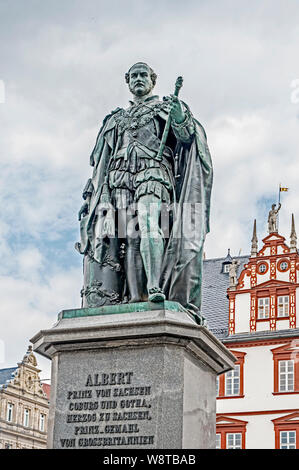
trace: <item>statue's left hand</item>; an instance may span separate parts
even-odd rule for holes
[[[78,219],[80,222],[83,215],[83,217],[86,216],[88,213],[88,204],[85,202],[82,206],[78,214]]]
[[[171,116],[172,119],[178,124],[182,123],[185,120],[186,116],[181,103],[179,99],[174,95],[170,95],[168,98],[168,96],[163,98],[163,100],[167,103],[169,112]]]

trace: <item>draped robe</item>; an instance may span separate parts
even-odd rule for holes
[[[213,175],[211,158],[207,143],[206,135],[202,126],[190,113],[194,131],[191,141],[187,144],[174,137],[174,133],[170,132],[168,141],[166,143],[177,157],[177,174],[175,179],[174,198],[174,218],[168,239],[165,239],[165,246],[160,284],[168,300],[179,302],[182,306],[196,313],[200,313],[201,301],[202,265],[203,246],[205,237],[209,230],[210,201]],[[97,244],[95,233],[97,221],[97,209],[99,205],[110,159],[113,157],[120,133],[117,117],[122,108],[118,108],[104,119],[103,124],[98,134],[95,146],[90,157],[90,163],[93,168],[93,174],[89,184],[91,188],[88,212],[82,219],[80,223],[81,242],[77,244],[78,251],[84,255],[85,260],[84,269],[90,271],[88,260],[98,265],[92,275],[86,275],[84,288],[90,289],[93,282],[94,287],[94,301],[88,306],[98,306],[127,301],[124,294],[125,273],[121,274],[121,250],[117,240],[113,240],[109,246],[108,264],[103,260],[107,258],[107,253],[101,244]],[[169,114],[162,107],[157,116],[164,126]],[[190,109],[184,104],[185,109]]]

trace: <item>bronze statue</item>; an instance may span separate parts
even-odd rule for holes
[[[81,240],[77,245],[78,251],[84,255],[84,286],[82,290],[83,306],[90,307],[128,302],[132,303],[146,301],[161,302],[165,299],[175,301],[196,313],[200,312],[202,260],[202,252],[205,236],[209,229],[210,196],[212,184],[212,166],[204,129],[193,116],[188,106],[177,97],[183,79],[177,79],[175,93],[161,101],[153,92],[157,76],[147,64],[139,62],[132,66],[124,77],[134,98],[127,109],[118,108],[105,117],[90,158],[93,174],[86,184],[83,194],[85,202],[79,213]],[[167,219],[169,223],[165,231],[162,222]]]

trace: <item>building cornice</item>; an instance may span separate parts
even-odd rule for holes
[[[287,343],[295,339],[299,339],[299,328],[293,330],[289,329],[289,330],[265,331],[261,332],[231,335],[230,337],[222,339],[223,343],[231,348],[232,347],[243,347],[260,346],[272,344]],[[286,332],[282,335],[282,331]]]
[[[14,440],[17,438],[21,440],[22,439],[29,441],[37,441],[41,444],[45,445],[47,439],[47,435],[48,434],[44,433],[44,436],[36,436],[35,434],[25,434],[23,430],[12,430],[6,427],[2,427],[0,433],[0,437],[6,434],[10,435]],[[32,433],[36,432],[41,433],[40,431],[36,430],[32,430],[31,429]],[[5,424],[5,421],[1,419],[0,422],[4,422]],[[18,425],[19,428],[21,426],[19,425]],[[14,425],[17,426],[16,424]]]
[[[294,413],[299,411],[299,409],[281,409],[279,410],[273,410],[253,411],[231,412],[227,412],[226,414],[225,412],[225,416],[242,416],[265,415],[274,414],[272,415],[279,414],[285,414]],[[224,415],[224,413],[218,413],[217,412],[216,416],[222,416]]]
[[[29,402],[37,406],[38,405],[46,408],[47,410],[49,407],[49,401],[47,397],[42,397],[38,395],[33,395],[33,397],[27,397],[24,392],[22,389],[17,389],[18,391],[16,392],[12,391],[8,388],[7,388],[0,390],[0,398],[13,397],[18,400],[22,400],[22,402]]]

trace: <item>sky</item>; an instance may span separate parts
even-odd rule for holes
[[[123,75],[134,62],[143,61],[149,63],[159,76],[155,91],[161,97],[173,92],[176,77],[183,74],[184,84],[180,95],[206,130],[214,169],[214,181],[211,205],[211,230],[206,239],[205,250],[207,258],[226,256],[229,247],[233,256],[249,254],[253,222],[256,217],[259,243],[267,234],[267,215],[272,203],[277,203],[279,184],[289,187],[289,192],[282,193],[279,232],[289,240],[292,212],[299,228],[298,185],[299,163],[299,4],[297,0],[185,0],[109,0],[50,0],[0,0],[0,257],[0,368],[11,367],[21,360],[33,336],[39,331],[53,326],[60,310],[79,307],[82,282],[82,258],[73,248],[79,238],[77,214],[82,202],[81,193],[90,174],[89,157],[103,118],[116,107],[127,107],[130,96]],[[50,362],[38,355],[42,379],[50,379]]]

